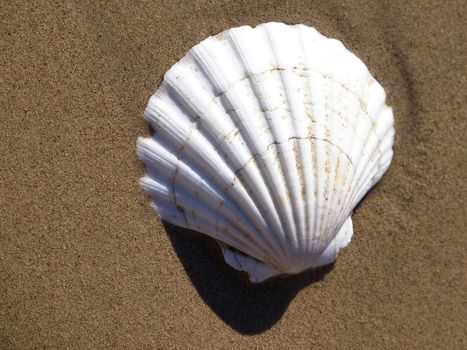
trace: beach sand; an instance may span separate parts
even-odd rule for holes
[[[0,349],[60,348],[65,349],[179,349],[440,348],[459,349],[467,347],[465,330],[466,308],[466,139],[465,96],[466,82],[465,1],[329,1],[198,1],[192,4],[173,1],[75,1],[3,1],[0,6]],[[148,99],[160,83],[164,74],[189,48],[208,36],[234,26],[255,25],[272,20],[313,26],[325,35],[339,39],[363,61],[388,93],[388,104],[394,107],[396,134],[393,163],[381,182],[366,197],[353,214],[354,236],[350,245],[340,253],[335,266],[291,278],[275,280],[258,286],[249,285],[244,276],[226,266],[215,243],[202,235],[165,225],[157,218],[138,183],[145,170],[135,154],[136,137],[150,134],[142,115]]]

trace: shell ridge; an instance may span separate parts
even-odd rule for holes
[[[316,248],[323,249],[327,245],[325,241],[331,241],[332,232],[329,232],[327,225],[327,221],[331,210],[330,201],[331,193],[330,188],[332,181],[332,170],[333,148],[331,147],[329,142],[324,142],[324,172],[321,172],[321,176],[326,176],[323,180],[324,186],[322,198],[322,211],[318,228],[318,232],[320,232],[320,239],[322,243]],[[331,118],[328,111],[323,116],[325,121],[323,124],[325,139],[331,139]],[[331,110],[328,104],[330,96],[326,96],[324,103],[323,112]],[[332,89],[329,90],[333,92]]]
[[[315,181],[315,200],[314,205],[313,226],[313,230],[311,236],[310,256],[315,256],[320,242],[319,237],[318,237],[322,207],[322,200],[323,179],[319,171],[323,169],[322,152],[322,146],[324,142],[321,141],[324,137],[316,137],[320,140],[315,139],[313,157],[314,155]],[[314,135],[318,135],[322,134],[322,130],[319,128],[321,124],[324,124],[322,118],[321,111],[317,109],[313,109],[314,113],[315,128]],[[309,83],[314,84],[310,74]],[[311,85],[310,90],[313,94],[313,85]]]
[[[379,161],[383,154],[379,146],[384,143],[381,141],[379,141],[377,146],[373,148],[368,156],[368,163],[372,165],[365,168],[359,176],[354,176],[359,173],[360,167],[364,167],[364,163],[361,162],[363,157],[365,153],[364,151],[361,152],[361,156],[358,161],[358,166],[353,175],[354,180],[351,185],[351,187],[353,190],[349,197],[349,201],[347,204],[348,211],[352,211],[355,206],[359,201],[360,193],[366,193],[367,190],[365,185],[369,179],[373,178],[377,175],[379,166]],[[390,127],[384,137],[387,138],[391,129]],[[366,145],[369,146],[368,140],[366,140]],[[370,188],[374,185],[373,183]],[[375,159],[372,161],[370,160]]]
[[[303,206],[299,206],[299,202],[304,202],[300,191],[294,182],[295,179],[299,178],[301,174],[298,169],[297,155],[295,151],[291,160],[293,164],[289,165],[285,158],[285,152],[281,152],[281,164],[283,171],[285,180],[287,185],[289,201],[292,203],[292,212],[295,224],[295,232],[291,232],[293,248],[293,250],[298,251],[299,239],[299,235],[304,229],[304,219]],[[297,112],[295,108],[292,105],[290,86],[288,79],[286,75],[288,71],[287,69],[276,70],[276,72],[280,78],[281,84],[284,90],[286,104],[287,104],[288,117],[287,119],[291,126],[294,135],[298,135],[297,126],[295,122],[294,116]],[[267,35],[268,41],[272,51],[276,66],[283,66],[279,47],[280,43],[273,31],[273,25],[264,27]],[[299,139],[291,139],[289,136],[288,143],[292,143],[291,148],[298,147]]]
[[[378,159],[374,161],[371,172],[369,171],[365,177],[362,177],[358,183],[358,188],[356,197],[355,202],[358,203],[362,198],[380,179],[382,175],[386,172],[392,158],[392,150],[389,149],[384,152]],[[391,138],[391,133],[388,133],[388,138]]]
[[[197,113],[189,113],[191,114],[186,113],[191,121],[187,131],[186,136],[181,145],[176,151],[174,167],[173,175],[171,179],[171,186],[173,195],[173,199],[175,206],[177,209],[180,207],[178,201],[178,197],[176,189],[178,173],[179,173],[180,160],[183,155],[184,149],[190,140],[195,129],[197,129],[198,123],[201,117],[197,116],[193,117]],[[217,226],[217,222],[219,219],[220,213],[219,206],[215,216],[216,225],[215,223],[216,228]],[[183,211],[183,216],[186,222],[186,225],[189,226],[185,213]],[[196,204],[195,208],[191,208],[192,212],[196,211]],[[169,84],[170,87],[174,87],[172,86]],[[182,98],[181,100],[186,101]]]
[[[307,233],[310,235],[308,242],[307,251],[310,251],[310,255],[313,256],[313,248],[315,244],[316,226],[317,203],[318,193],[317,171],[318,167],[317,156],[316,139],[312,138],[310,141],[312,164],[311,170],[313,171],[313,187],[312,194],[313,192],[314,203],[311,207],[310,216],[310,226],[311,232]],[[308,89],[311,95],[313,90],[311,84],[311,75],[308,75],[307,80]],[[313,126],[313,121],[315,121],[315,113],[313,107],[310,110],[310,116]],[[309,130],[310,138],[314,132],[314,127]],[[306,61],[308,61],[307,56],[306,50],[304,50],[304,56]]]
[[[189,133],[188,131],[189,136],[183,142],[180,148],[177,152],[177,157],[180,158],[181,150],[183,150],[188,143],[191,137],[192,131],[193,133],[193,129],[191,126]],[[192,115],[196,115],[196,113],[192,111],[188,111],[188,112],[185,110],[186,113],[190,113]],[[177,207],[177,198],[175,194],[174,195],[174,201],[176,204]],[[181,92],[175,91],[174,92],[175,94],[179,94]],[[197,117],[193,120],[198,121],[199,121],[199,118]],[[180,99],[183,97],[178,96],[175,98]],[[174,179],[175,180],[177,176],[177,174],[175,174]],[[173,188],[175,187],[175,183],[172,187]],[[172,98],[174,98],[174,96],[172,93]],[[253,200],[252,203],[255,203]],[[275,249],[271,250],[274,251],[275,251]],[[193,127],[193,123],[192,121],[192,125]],[[189,158],[192,159],[192,158],[193,157]]]
[[[212,149],[220,156],[216,150],[216,146],[217,142],[209,132],[209,130],[206,130],[207,134],[199,130],[201,136],[205,138],[207,142],[211,144],[213,147]],[[180,91],[174,90],[172,96],[170,96],[174,99],[182,101],[185,103],[185,99],[184,99],[182,94]],[[187,109],[184,112],[190,115],[195,115],[199,114],[194,111]],[[164,128],[163,131],[169,130],[172,128]],[[171,84],[168,88],[172,88]],[[232,170],[232,174],[233,174],[235,170]],[[228,163],[223,162],[227,165],[228,167]],[[250,202],[255,203],[255,200]],[[185,142],[185,147],[187,143],[188,142]],[[247,195],[249,194],[245,192],[246,196]],[[200,113],[201,115],[204,113]],[[202,169],[202,167],[199,168]]]
[[[350,170],[354,166],[349,156],[342,148],[345,144],[338,145],[334,143],[334,148],[327,146],[326,169],[324,174],[327,179],[325,189],[324,199],[326,204],[324,216],[320,227],[318,230],[329,242],[334,241],[340,227],[338,220],[341,213],[346,210],[338,203],[341,191],[345,188],[343,183],[337,187],[340,166],[351,165],[345,169]],[[337,101],[343,99],[342,92],[339,84],[337,84],[331,79],[327,82],[328,92],[324,108],[328,112],[326,116],[328,120],[326,133],[333,139],[345,141],[347,134],[350,133],[349,137],[355,137],[355,127],[345,128],[341,123],[345,112],[335,108],[328,103],[331,101]],[[344,165],[340,158],[342,154],[347,156],[349,163]],[[323,244],[320,248],[324,251],[328,245]],[[336,147],[342,151],[336,152]]]
[[[310,223],[310,219],[311,205],[313,196],[310,182],[314,184],[314,177],[310,173],[314,170],[312,164],[312,160],[305,156],[307,148],[312,154],[312,139],[309,139],[300,143],[301,149],[300,153],[302,165],[302,175],[305,201],[304,202],[306,215],[304,229],[300,236],[299,252],[304,255],[308,250],[308,240],[306,240],[306,235],[309,234],[311,226]],[[303,100],[304,104],[303,108],[304,118],[308,120],[308,126],[305,135],[310,136],[312,123],[311,106],[311,101],[309,101],[309,97],[310,93],[308,83],[308,77],[302,73],[300,75],[301,88],[303,92],[304,96]],[[300,51],[304,59],[299,68],[306,69],[306,53],[304,47],[304,39],[303,26],[299,25],[295,27],[298,34],[298,40],[300,44]]]
[[[235,225],[242,231],[254,233],[258,231],[251,221],[241,209],[235,201],[229,200],[228,196],[224,201],[225,196],[223,196],[220,188],[204,181],[192,167],[180,160],[179,165],[180,172],[179,176],[183,176],[180,180],[180,187],[189,193],[193,199],[202,199],[204,196],[208,207],[215,211],[217,216],[223,216]],[[252,233],[251,238],[258,244],[262,243],[266,245],[266,242],[257,240],[257,236]],[[196,205],[194,208],[190,208],[192,212],[196,211]],[[213,206],[217,204],[217,208]]]
[[[305,214],[309,216],[309,204],[312,200],[304,200],[304,198],[309,198],[311,190],[307,186],[312,180],[307,170],[312,170],[311,162],[304,156],[312,145],[313,136],[309,135],[311,130],[312,121],[311,112],[307,110],[308,106],[313,107],[312,101],[309,100],[308,77],[310,70],[306,65],[306,54],[303,44],[304,39],[301,26],[293,26],[290,31],[290,35],[295,39],[284,42],[284,39],[278,42],[276,49],[276,59],[279,57],[281,62],[277,61],[279,66],[288,68],[280,70],[280,72],[287,96],[291,118],[294,128],[294,134],[301,136],[294,139],[298,140],[295,143],[297,150],[292,153],[297,158],[296,163],[301,165],[297,168],[298,187],[300,191],[294,194],[296,202],[300,202],[300,223],[297,227],[298,231],[297,239],[298,243],[298,258],[307,251],[305,236],[310,231],[309,220],[305,220]],[[298,95],[292,86],[297,86]],[[281,51],[279,43],[283,46]]]
[[[321,174],[325,171],[327,160],[326,154],[329,152],[330,144],[334,144],[330,139],[325,129],[327,122],[325,116],[325,97],[319,87],[320,82],[326,82],[329,77],[313,66],[317,61],[310,59],[310,55],[317,54],[312,50],[310,51],[306,46],[311,41],[306,41],[307,44],[302,39],[305,59],[307,63],[307,70],[314,73],[307,75],[307,83],[309,87],[310,95],[310,100],[314,106],[311,110],[313,127],[309,132],[316,137],[315,142],[313,142],[313,150],[312,154],[314,173],[314,205],[312,217],[312,230],[310,234],[309,251],[311,256],[315,256],[323,249],[323,245],[320,228],[323,224],[322,219],[325,203],[323,199],[325,195],[326,187],[326,182]],[[316,36],[313,32],[315,43],[324,40],[320,35]]]
[[[198,120],[199,117],[196,117],[191,123],[191,124],[189,128],[188,134],[185,140],[179,150],[177,150],[175,168],[173,176],[171,180],[171,186],[175,205],[178,209],[177,197],[176,188],[177,177],[179,170],[180,159],[182,156],[183,150],[186,145],[191,137],[194,128],[196,127]],[[218,219],[216,214],[216,225]],[[186,216],[184,213],[185,220],[187,220]]]
[[[239,133],[243,140],[245,145],[249,150],[250,154],[250,158],[243,164],[237,164],[237,167],[234,172],[238,177],[243,170],[244,171],[251,160],[256,160],[257,152],[254,151],[255,146],[250,135],[244,135],[248,132],[245,128],[238,127]],[[238,114],[240,113],[239,108],[236,104],[234,97],[230,97],[229,91],[224,91],[217,94],[216,98],[222,98],[228,100],[228,105],[232,106],[230,112],[226,114],[230,119],[234,114],[237,118],[231,121],[238,126],[242,123],[242,117]],[[210,73],[205,71],[204,70],[204,62],[200,60],[196,56],[195,61],[199,68],[204,71],[204,75]],[[276,226],[276,230],[281,230],[281,226],[284,225],[278,222],[275,226]],[[281,240],[275,238],[274,243],[276,245],[280,245]],[[262,167],[258,166],[258,169],[261,174],[264,174],[264,170],[262,170]],[[214,80],[214,77],[209,77],[210,81]],[[265,234],[266,239],[271,235]],[[275,210],[269,212],[276,212],[277,214],[277,209],[273,209]],[[272,196],[271,198],[271,203],[274,203]],[[253,186],[257,188],[258,184],[257,183]],[[254,194],[257,193],[254,191],[250,191]],[[268,194],[267,190],[265,193]],[[275,222],[274,218],[272,217],[274,221]],[[274,206],[271,208],[275,208]]]
[[[360,176],[355,176],[359,171],[360,167],[364,167],[364,163],[359,158],[358,166],[355,170],[352,178],[353,180],[349,187],[354,189],[349,193],[346,201],[345,208],[345,212],[351,212],[361,199],[374,184],[373,182],[378,173],[379,164],[378,160],[373,161]],[[369,157],[370,160],[374,156],[376,151],[379,155],[380,154],[379,147],[375,147],[372,151],[372,153]],[[339,221],[342,221],[344,217],[344,212],[339,219]],[[365,186],[366,183],[371,186]],[[372,181],[368,182],[369,178]],[[381,155],[377,158],[378,159]]]
[[[339,174],[341,163],[340,158],[340,154],[337,154],[336,159],[336,163],[334,168],[332,186],[330,202],[330,208],[334,208],[334,210],[331,210],[327,217],[325,226],[329,231],[334,238],[337,234],[334,229],[336,223],[332,221],[332,218],[338,218],[340,212],[344,209],[338,204],[338,200],[340,196],[342,189],[340,186],[336,186],[339,182]]]
[[[284,255],[288,259],[287,265],[290,261],[290,255],[285,242],[288,236],[286,232],[292,229],[290,225],[290,220],[287,220],[290,214],[286,214],[286,212],[291,213],[290,205],[287,205],[288,209],[284,206],[283,210],[281,210],[281,203],[278,202],[279,194],[277,191],[278,187],[269,185],[279,179],[272,178],[269,174],[270,167],[266,163],[265,166],[269,167],[265,169],[261,167],[263,169],[262,174],[264,179],[271,180],[269,181],[264,181],[275,195],[272,196],[275,209],[279,216],[283,229],[280,230],[282,237],[286,238],[285,240],[281,240],[282,251]],[[235,37],[232,32],[228,37],[231,44],[235,49],[234,51],[237,56],[238,61],[242,64],[247,77],[246,81],[248,82],[251,89],[262,99],[264,99],[264,95],[261,88],[258,84],[255,78],[257,74],[252,74],[248,66],[248,61],[244,56],[243,58],[242,46],[239,42],[242,37]],[[285,181],[283,169],[277,169],[281,174],[280,180]],[[272,126],[267,117],[266,119],[267,123],[271,131],[274,133]],[[265,108],[264,104],[259,106],[261,110]],[[272,142],[269,146],[276,145],[276,142]],[[273,140],[277,139],[273,133]],[[261,161],[258,162],[255,157],[256,162],[261,163]],[[266,147],[267,150],[270,147]]]
[[[325,79],[329,79],[340,86],[344,89],[349,92],[350,95],[354,97],[359,104],[365,116],[372,126],[371,130],[373,130],[375,126],[374,120],[373,119],[366,107],[366,105],[363,101],[364,97],[359,94],[352,89],[347,86],[346,80],[338,79],[335,75],[331,75],[316,69],[312,67],[308,66],[307,70],[321,76]],[[352,55],[358,64],[364,66],[364,71],[374,82],[374,79],[368,71],[363,62],[359,58],[352,54]],[[330,40],[318,33],[319,37],[318,41],[325,41]],[[339,45],[342,49],[346,50],[346,53],[350,53],[341,42]],[[305,58],[308,50],[305,49]],[[311,62],[308,58],[306,62]],[[384,105],[384,100],[382,104]],[[347,80],[350,78],[346,78]],[[309,43],[308,42],[303,43]]]
[[[378,159],[381,155],[381,146],[382,142],[375,131],[376,124],[372,121],[372,125],[363,144],[363,148],[360,152],[359,158],[356,161],[357,166],[354,170],[350,186],[353,190],[349,194],[345,202],[345,209],[338,221],[341,221],[344,213],[351,212],[358,202],[356,201],[358,194],[362,189],[362,184],[370,177],[372,177],[375,172],[375,164],[371,161],[373,158]],[[370,142],[368,142],[373,136],[378,142],[372,147]],[[367,115],[369,115],[363,105],[361,105],[362,111]],[[367,167],[363,165],[371,163],[371,166]],[[382,105],[384,105],[384,101],[383,99]],[[373,149],[367,149],[371,147]]]
[[[237,164],[237,168],[235,170],[235,174],[239,176],[241,171],[245,170],[246,167],[252,159],[254,159],[256,153],[253,153],[253,147],[251,147],[251,142],[248,142],[242,134],[246,131],[242,128],[238,128],[240,135],[245,141],[245,145],[249,148],[251,156],[245,163],[241,164]],[[221,98],[228,99],[228,104],[233,107],[237,107],[235,105],[234,98],[231,98],[227,90],[224,92],[220,92],[215,98]],[[228,115],[231,119],[231,114],[236,115],[237,120],[233,120],[233,123],[237,125],[241,124],[242,118],[238,114],[237,108],[231,108],[231,113],[228,113]],[[203,70],[204,66],[202,61],[197,60],[197,63],[201,70]],[[278,244],[280,240],[276,240],[275,243]],[[280,228],[281,226],[280,224],[275,227]],[[266,234],[266,238],[271,236]],[[215,78],[211,77],[209,78],[212,80]],[[254,191],[251,192],[255,193]],[[272,197],[271,200],[272,203]],[[210,73],[205,73],[208,74]]]
[[[201,229],[215,239],[220,239],[219,232],[223,229],[223,240],[228,244],[239,247],[237,249],[249,250],[253,256],[257,256],[263,260],[263,255],[257,246],[253,244],[250,235],[240,229],[232,222],[223,216],[220,218],[213,215],[214,211],[199,201],[180,186],[176,191],[178,202],[174,206],[184,220],[184,224],[181,226],[191,229]],[[145,181],[145,188],[152,194],[159,195],[159,191],[157,185],[161,186],[158,181],[148,178],[143,181]],[[193,208],[196,213],[197,218],[193,218],[187,215],[187,209]],[[201,223],[205,223],[205,227],[201,226]],[[236,240],[240,240],[240,246]]]
[[[352,168],[346,170],[346,174],[344,182],[342,188],[345,194],[341,200],[340,207],[342,208],[340,214],[335,222],[335,226],[331,229],[335,232],[338,230],[341,224],[344,219],[353,208],[352,202],[349,198],[352,196],[351,189],[355,179],[355,174],[358,173],[360,157],[352,162]],[[360,115],[362,111],[365,112],[362,108],[362,104],[358,99],[358,109],[354,111],[355,114],[351,118],[352,122],[353,121],[352,125],[349,129],[351,133],[348,138],[346,149],[347,148],[350,155],[355,153],[354,149],[356,145],[360,147],[360,144],[356,144],[355,142],[351,142],[356,136],[360,141],[361,137],[357,133],[357,126]],[[365,140],[361,144],[362,149],[360,151],[360,155],[364,152]],[[370,129],[373,127],[374,123],[371,123]],[[351,92],[350,90],[346,89],[346,91]],[[355,96],[354,93],[350,95]],[[369,135],[369,132],[366,134]]]
[[[312,248],[312,256],[321,254],[335,236],[336,232],[332,228],[335,224],[328,221],[336,214],[336,210],[339,215],[339,210],[342,210],[342,207],[333,207],[334,197],[332,191],[332,186],[335,181],[334,173],[337,163],[330,160],[338,158],[335,151],[339,150],[341,154],[345,155],[350,166],[353,167],[353,163],[348,154],[338,145],[330,141],[331,135],[329,115],[323,111],[328,110],[327,105],[327,100],[323,100],[323,110],[318,111],[317,115],[321,121],[317,120],[317,124],[322,124],[324,129],[320,131],[326,137],[319,139],[323,142],[316,142],[316,149],[317,169],[320,176],[317,180],[318,185],[319,183],[316,204],[316,210],[314,235],[319,235],[318,242],[314,241]]]
[[[322,155],[323,166],[323,170],[320,174],[322,178],[323,188],[321,199],[320,218],[318,226],[319,237],[319,243],[316,248],[315,253],[319,254],[321,250],[326,246],[330,239],[330,233],[325,225],[329,210],[330,210],[329,199],[330,193],[329,189],[330,185],[331,162],[332,156],[331,157],[332,149],[328,142],[321,142],[324,152]],[[324,128],[326,134],[328,132],[327,123]]]
[[[335,153],[335,149],[328,145],[327,148],[326,166],[327,168],[326,175],[327,173],[327,179],[325,187],[324,197],[326,205],[321,225],[319,231],[323,234],[321,234],[325,240],[332,241],[337,233],[330,228],[335,225],[330,220],[335,219],[336,213],[339,214],[339,211],[343,208],[333,206],[334,194],[333,187],[336,181],[335,174],[336,174],[335,169],[337,169],[337,163],[339,155],[336,158]],[[336,159],[336,164],[334,164],[333,159]]]

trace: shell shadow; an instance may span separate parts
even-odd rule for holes
[[[196,289],[207,305],[227,324],[235,330],[243,334],[252,335],[264,332],[278,322],[286,310],[291,301],[302,288],[323,279],[325,275],[333,269],[334,264],[323,267],[294,276],[277,278],[258,284],[250,283],[245,273],[238,272],[231,268],[225,263],[218,244],[212,239],[205,235],[164,222],[164,226],[171,242],[185,270]]]

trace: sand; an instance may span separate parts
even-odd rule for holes
[[[466,86],[465,5],[464,1],[320,1],[198,1],[192,4],[172,1],[138,2],[52,1],[2,1],[0,12],[0,349],[58,348],[63,349],[179,349],[440,348],[459,349],[467,347],[465,330],[466,310],[466,148],[465,90]],[[214,242],[201,235],[161,224],[137,183],[144,170],[135,153],[136,137],[150,133],[142,115],[147,101],[168,68],[199,40],[233,26],[274,21],[312,25],[324,34],[341,40],[367,64],[387,91],[389,104],[394,107],[396,126],[395,158],[386,176],[364,200],[353,215],[355,236],[333,267],[254,287],[241,275],[226,266]]]

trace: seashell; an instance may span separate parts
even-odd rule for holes
[[[248,272],[251,282],[259,282],[279,274],[292,274],[334,262],[340,249],[349,243],[353,233],[351,213],[362,198],[380,179],[390,165],[394,134],[392,109],[385,104],[385,91],[369,72],[364,63],[344,47],[340,41],[327,38],[311,27],[278,23],[266,23],[253,28],[247,26],[231,29],[203,41],[194,47],[165,74],[162,84],[150,99],[144,115],[155,131],[153,137],[138,139],[137,153],[146,166],[146,175],[140,180],[160,218],[173,224],[204,233],[218,241],[228,264],[238,270]]]

